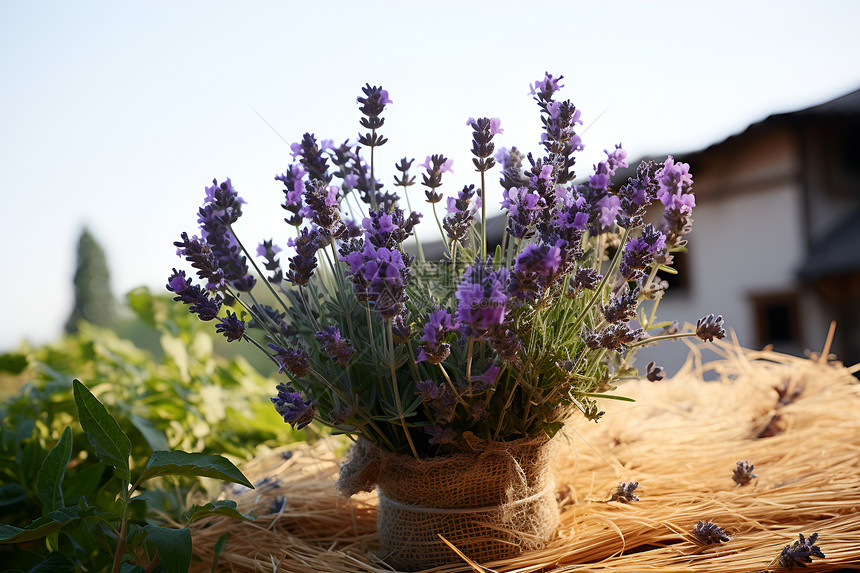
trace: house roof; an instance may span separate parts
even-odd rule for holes
[[[694,160],[697,156],[742,136],[753,130],[757,130],[770,125],[803,121],[811,119],[819,120],[826,118],[836,118],[846,116],[860,117],[860,89],[851,92],[826,102],[795,111],[772,114],[757,122],[752,123],[739,133],[731,135],[702,149],[683,153],[675,154],[676,158],[687,162]]]
[[[752,131],[761,130],[773,125],[831,118],[849,117],[860,118],[860,89],[851,92],[826,102],[795,111],[772,114],[757,122],[751,124],[739,133],[731,135],[702,149],[674,154],[675,160],[694,164],[697,158],[717,148],[744,136]],[[850,246],[860,244],[860,212],[845,221],[843,225],[835,228],[826,238],[833,237],[819,249],[811,249],[812,253],[823,253],[812,258],[804,265],[803,278],[811,278],[841,273],[848,269],[853,269],[851,260],[856,262],[856,268],[860,269],[860,249]],[[645,156],[629,163],[630,167],[617,170],[614,182],[625,181],[635,174],[635,167],[643,160],[662,162],[666,154],[657,156]],[[498,214],[488,218],[488,236],[499,236],[504,232],[505,219],[503,215]],[[444,249],[441,241],[423,245],[428,260],[442,257]],[[578,177],[576,183],[583,183],[584,177]]]
[[[813,106],[792,112],[777,114],[773,114],[764,120],[786,116],[796,116],[800,117],[809,116],[822,116],[855,115],[860,113],[860,89],[854,91],[824,103]]]

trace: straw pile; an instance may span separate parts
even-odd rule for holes
[[[860,570],[860,387],[851,369],[818,357],[803,359],[721,345],[722,359],[701,366],[694,357],[675,378],[655,383],[635,382],[619,389],[637,403],[603,402],[608,415],[598,424],[578,420],[566,429],[556,467],[557,497],[562,511],[560,536],[545,549],[485,566],[498,572],[675,571],[741,572],[785,570],[774,561],[784,546],[815,532],[826,559],[815,559],[808,571]],[[193,533],[195,553],[202,558],[197,570],[210,570],[215,541],[225,532],[231,532],[218,561],[218,571],[357,572],[393,571],[373,551],[378,548],[375,493],[344,499],[335,492],[339,458],[333,451],[343,443],[331,442],[270,453],[242,468],[258,489],[227,489],[224,496],[237,500],[241,511],[259,516],[252,524],[217,518],[201,524]],[[712,545],[699,544],[691,532],[698,521],[712,521],[733,538],[728,542]],[[608,501],[620,482],[638,482],[636,502]],[[753,463],[756,478],[742,487],[731,479],[738,460]],[[462,566],[439,567],[431,571],[488,571],[463,562]],[[716,382],[703,382],[706,369],[719,374]]]

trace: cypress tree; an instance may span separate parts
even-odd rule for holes
[[[112,324],[115,311],[115,303],[109,282],[109,272],[104,251],[91,234],[88,229],[84,228],[79,238],[77,252],[77,263],[74,279],[75,302],[72,312],[65,326],[66,332],[71,333],[78,332],[78,320],[85,320],[98,325],[105,326]]]

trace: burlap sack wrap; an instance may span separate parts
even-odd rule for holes
[[[554,441],[524,439],[510,442],[470,441],[467,453],[424,459],[385,452],[364,439],[353,444],[345,463],[341,466],[338,488],[346,496],[377,488],[379,499],[378,527],[381,545],[381,556],[393,565],[410,570],[426,568],[462,561],[438,536],[443,536],[471,559],[483,563],[514,556],[525,550],[542,548],[557,533],[559,514],[555,496],[553,475],[550,468]]]

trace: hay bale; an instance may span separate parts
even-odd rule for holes
[[[738,572],[781,570],[773,560],[784,546],[815,531],[826,558],[809,565],[809,571],[860,570],[860,386],[851,369],[820,359],[803,359],[766,352],[753,352],[722,343],[723,359],[697,367],[694,359],[674,378],[655,383],[640,381],[622,387],[619,392],[636,399],[636,403],[606,402],[607,416],[598,424],[576,419],[566,429],[567,445],[556,461],[557,498],[561,509],[561,535],[545,549],[487,565],[498,572],[565,571],[703,571]],[[348,500],[335,493],[339,458],[332,452],[343,443],[326,441],[313,447],[298,447],[286,459],[280,450],[254,460],[242,469],[259,486],[256,490],[228,489],[224,496],[238,501],[241,511],[259,516],[252,524],[217,518],[197,525],[193,531],[194,551],[204,560],[197,566],[200,571],[210,569],[214,543],[224,532],[231,532],[218,564],[218,571],[377,572],[393,570],[372,551],[378,548],[375,493],[356,496]],[[691,532],[700,520],[720,525],[732,540],[706,547]],[[620,482],[638,482],[636,502],[608,501]],[[732,480],[737,461],[750,460],[756,477],[744,486]],[[473,571],[464,561],[463,566],[438,567],[434,572]],[[706,369],[720,374],[717,382],[703,382]]]

